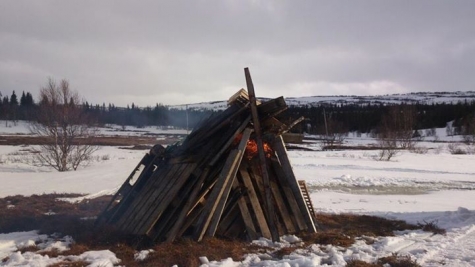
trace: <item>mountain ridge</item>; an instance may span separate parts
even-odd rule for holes
[[[454,92],[417,92],[394,94],[361,96],[355,95],[312,96],[294,97],[284,97],[284,98],[288,106],[308,106],[312,107],[317,106],[338,104],[341,105],[357,105],[380,104],[400,104],[404,103],[411,104],[424,104],[428,105],[433,104],[440,104],[444,103],[449,104],[454,104],[466,102],[471,102],[475,101],[475,91],[456,91]],[[169,107],[173,109],[214,110],[222,110],[227,108],[227,100],[220,101],[215,101],[176,105],[170,105]],[[259,100],[264,101],[271,99],[272,98],[258,97]]]

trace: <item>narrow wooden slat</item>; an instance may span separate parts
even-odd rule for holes
[[[193,164],[186,164],[184,170],[176,175],[173,184],[166,188],[164,194],[156,200],[155,208],[152,208],[150,212],[146,216],[143,225],[137,233],[142,233],[149,234],[149,233],[154,225],[168,206],[173,200],[187,180],[189,179],[191,174],[195,170],[196,164],[192,163]]]
[[[256,194],[255,190],[248,172],[244,165],[240,167],[239,173],[245,186],[247,189],[248,196],[253,210],[255,214],[260,231],[263,237],[267,238],[271,238],[271,234],[265,216],[258,198]]]
[[[164,193],[165,188],[173,183],[173,177],[178,173],[187,165],[183,164],[173,164],[167,173],[159,176],[157,175],[160,179],[154,179],[152,184],[148,184],[149,188],[147,188],[147,191],[142,194],[145,197],[136,202],[136,206],[133,210],[130,216],[131,218],[127,227],[130,233],[137,234],[145,234],[142,232],[137,232],[139,227],[143,224],[149,210],[157,203],[156,200],[159,197]]]
[[[248,125],[251,119],[251,116],[247,116],[249,117],[245,119],[241,125],[227,142],[214,157],[210,162],[209,164],[210,166],[214,166],[215,164],[223,154],[229,147],[234,141],[239,134],[243,132],[244,128]]]
[[[292,234],[296,233],[296,230],[290,217],[290,215],[285,203],[284,199],[282,197],[281,193],[277,184],[274,180],[270,181],[272,191],[276,205],[279,211],[280,216],[285,226],[285,234]]]
[[[238,206],[243,220],[246,228],[247,235],[249,236],[250,240],[254,240],[258,238],[254,224],[252,219],[250,210],[248,208],[246,201],[242,196],[238,201]],[[233,184],[233,188],[237,190],[239,186],[237,179],[235,179]]]
[[[190,199],[189,197],[193,190],[199,189],[201,185],[196,184],[200,182],[199,179],[202,173],[197,168],[195,170],[186,182],[174,197],[167,207],[162,213],[159,220],[153,224],[153,228],[148,232],[149,237],[155,241],[163,241],[177,222],[176,222],[181,213],[185,212],[183,207]]]
[[[286,149],[283,140],[281,136],[277,136],[273,143],[273,147],[278,157],[284,175],[294,195],[300,210],[304,218],[308,228],[308,232],[316,232],[315,224],[306,204],[299,186],[296,178],[293,172],[291,164],[288,158]]]
[[[308,192],[308,189],[304,180],[299,180],[298,182],[300,187],[306,203],[309,210],[313,217],[314,218],[316,218],[316,213],[314,209],[313,204],[311,200],[310,196]]]
[[[206,202],[204,211],[202,213],[198,221],[198,225],[194,235],[194,240],[201,241],[210,224],[212,216],[215,212],[218,205],[218,202],[221,198],[232,175],[232,172],[240,162],[240,157],[243,153],[236,149],[231,151],[226,161],[223,169],[218,178],[217,184],[213,188]]]
[[[258,114],[256,102],[256,98],[253,84],[250,73],[248,68],[245,68],[245,75],[248,92],[250,100],[250,104],[253,123],[254,123],[255,137],[257,145],[260,164],[261,164],[261,170],[264,183],[265,191],[265,203],[267,207],[266,211],[268,212],[268,222],[272,237],[272,241],[279,241],[279,235],[277,230],[275,224],[273,216],[274,212],[274,205],[273,207],[271,192],[269,178],[266,161],[266,158],[263,145],[261,129]]]
[[[295,197],[287,182],[280,165],[276,158],[271,161],[274,171],[275,175],[284,193],[284,197],[289,205],[290,211],[292,214],[291,219],[295,221],[295,225],[297,226],[298,231],[302,231],[307,230],[307,226],[303,216],[298,205]]]
[[[186,164],[175,164],[171,166],[170,171],[166,173],[166,175],[161,176],[161,179],[155,179],[148,192],[144,194],[144,198],[139,201],[130,216],[132,218],[128,224],[127,228],[130,233],[139,235],[146,234],[139,229],[149,217],[148,215],[150,210],[158,203],[157,200],[159,198],[166,192],[166,188],[171,186],[174,182],[174,178],[177,173],[181,173],[186,166]]]
[[[186,216],[189,212],[189,211],[193,204],[202,186],[204,180],[207,176],[209,173],[209,168],[206,168],[202,173],[199,178],[197,182],[196,182],[192,191],[189,196],[174,225],[167,235],[166,240],[166,242],[173,242],[175,239],[177,235],[180,228],[183,227],[183,223],[185,220]]]
[[[217,199],[218,202],[215,210],[213,215],[212,215],[209,227],[207,231],[207,236],[214,236],[220,219],[222,214],[232,186],[234,180],[237,172],[241,163],[244,152],[252,131],[250,128],[246,128],[243,133],[238,148],[237,147],[238,154],[236,157],[236,164],[230,169],[229,176],[229,181],[227,181],[225,188],[222,195]]]
[[[151,195],[157,188],[163,180],[168,174],[174,170],[173,167],[177,167],[174,165],[165,165],[164,167],[159,169],[153,173],[143,188],[132,202],[129,207],[118,221],[116,225],[118,228],[126,232],[130,232],[129,225],[134,225],[139,218],[137,218],[137,214],[144,202],[146,202],[151,196]]]

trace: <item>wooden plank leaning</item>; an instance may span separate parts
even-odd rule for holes
[[[256,98],[251,76],[248,68],[244,68],[246,81],[250,102],[252,118],[254,125],[256,144],[257,142],[258,153],[264,185],[265,196],[265,200],[267,215],[268,222],[271,233],[272,239],[274,241],[279,241],[279,234],[275,224],[274,215],[274,207],[272,199],[272,194],[270,186],[269,177],[266,161],[266,158],[263,145],[261,129],[258,114],[256,102]]]
[[[287,153],[283,140],[281,136],[277,136],[273,143],[273,147],[277,155],[279,160],[282,167],[282,170],[292,191],[293,192],[301,213],[302,213],[308,228],[308,232],[316,232],[315,224],[306,204],[301,191],[297,180],[293,172],[291,164],[289,159]]]
[[[223,199],[228,183],[231,183],[235,176],[244,154],[244,150],[250,135],[251,131],[246,129],[244,133],[238,148],[231,151],[227,159],[221,172],[218,177],[216,185],[213,188],[206,202],[205,207],[198,220],[197,224],[197,228],[192,238],[197,241],[201,241],[209,227],[212,219],[219,221],[222,211],[217,211],[221,214],[214,216],[220,201],[224,200],[222,206],[224,209],[225,200],[229,191]],[[212,224],[217,227],[217,222]],[[214,228],[213,235],[216,230]]]
[[[254,187],[248,172],[244,166],[241,166],[239,173],[245,186],[247,190],[248,196],[253,210],[256,216],[257,221],[262,236],[266,238],[271,238],[271,234],[265,216]]]

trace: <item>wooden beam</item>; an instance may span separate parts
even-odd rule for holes
[[[274,206],[272,200],[272,194],[270,186],[268,171],[266,162],[266,158],[263,145],[261,129],[258,114],[256,102],[256,98],[251,76],[248,68],[244,68],[246,81],[250,102],[252,118],[254,125],[255,134],[261,168],[262,175],[264,184],[265,194],[265,202],[267,209],[267,217],[272,238],[273,241],[279,241],[279,234],[275,224],[274,215]]]

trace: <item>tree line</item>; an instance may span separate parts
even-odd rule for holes
[[[355,104],[328,104],[317,106],[290,106],[288,110],[282,114],[282,120],[289,122],[303,116],[305,121],[293,128],[293,132],[305,132],[311,134],[329,134],[353,132],[365,133],[378,132],[386,115],[390,113],[393,107],[399,107],[402,113],[406,106],[410,106],[414,115],[414,130],[446,127],[448,122],[453,121],[452,128],[452,134],[462,134],[463,128],[470,127],[475,116],[475,101],[465,101],[456,103],[413,104],[367,104],[363,105]],[[191,129],[202,120],[212,115],[218,111],[202,109],[175,109],[158,103],[154,106],[140,107],[133,103],[124,107],[118,107],[113,104],[92,104],[86,101],[78,105],[84,112],[95,118],[97,124],[115,124],[125,126],[143,127],[148,126],[168,126]],[[10,95],[3,95],[0,91],[0,119],[13,121],[18,120],[37,121],[39,103],[35,102],[30,92],[23,92],[19,98],[14,90]]]

